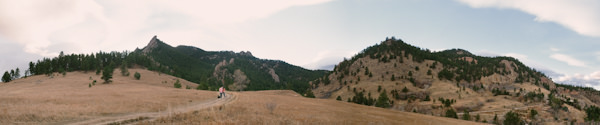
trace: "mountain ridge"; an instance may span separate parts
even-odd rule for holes
[[[385,40],[378,44],[368,47],[351,58],[338,63],[333,71],[311,82],[311,90],[317,98],[333,99],[367,105],[372,105],[404,111],[408,111],[439,116],[443,116],[447,112],[490,112],[496,114],[503,114],[513,110],[521,114],[520,117],[530,123],[585,121],[586,117],[583,112],[587,112],[588,106],[597,106],[600,101],[597,96],[598,91],[590,88],[556,84],[544,74],[523,64],[515,58],[502,56],[494,57],[477,56],[463,49],[453,49],[434,52],[411,45],[393,37]],[[529,113],[529,109],[539,111],[540,118],[525,117]],[[488,120],[492,119],[494,115],[480,116]]]

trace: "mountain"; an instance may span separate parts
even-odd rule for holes
[[[599,105],[599,92],[590,88],[556,84],[552,80],[542,73],[525,65],[513,57],[490,57],[478,56],[462,49],[453,49],[435,52],[410,45],[393,37],[365,49],[350,59],[343,61],[336,65],[333,71],[311,82],[312,91],[316,97],[334,99],[367,105],[374,105],[380,107],[388,107],[395,110],[409,111],[438,116],[444,116],[450,109],[460,114],[471,112],[471,120],[477,114],[481,119],[492,120],[496,113],[501,119],[506,112],[513,110],[518,113],[521,118],[532,123],[585,121],[588,107]],[[528,117],[531,110],[537,110],[537,117]]]
[[[289,89],[304,94],[309,88],[308,82],[314,80],[328,72],[323,70],[309,70],[289,64],[283,61],[260,59],[255,57],[249,52],[241,52],[237,53],[230,51],[206,51],[196,47],[190,46],[181,46],[173,47],[165,43],[154,36],[150,41],[147,46],[142,49],[138,49],[133,53],[140,53],[150,58],[155,63],[159,65],[155,67],[149,67],[150,70],[156,70],[200,84],[199,85],[201,89],[206,89],[213,90],[219,87],[223,84],[230,90],[259,90],[282,89]]]

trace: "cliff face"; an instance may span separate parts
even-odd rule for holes
[[[158,42],[160,42],[160,40],[158,40],[156,35],[153,37],[152,38],[145,48],[143,49],[142,50],[143,53],[147,53],[151,52],[154,48],[158,47]]]

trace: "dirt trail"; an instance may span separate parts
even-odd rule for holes
[[[109,124],[114,123],[131,124],[142,121],[151,121],[161,117],[172,115],[178,113],[183,113],[198,110],[204,109],[225,104],[233,101],[237,99],[236,95],[229,93],[226,97],[219,99],[213,99],[205,101],[187,105],[176,107],[171,108],[164,111],[156,112],[145,112],[128,114],[111,116],[100,116],[96,118],[67,124],[71,125],[77,125],[100,124]]]

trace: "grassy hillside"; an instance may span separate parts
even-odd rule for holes
[[[420,114],[401,112],[330,100],[306,98],[290,90],[281,90],[246,92],[228,92],[228,101],[221,101],[216,98],[217,92],[211,91],[172,88],[174,84],[179,78],[162,73],[141,69],[129,69],[129,71],[141,73],[141,79],[137,80],[130,76],[115,76],[113,83],[109,84],[97,84],[89,86],[94,80],[98,80],[100,76],[93,73],[76,72],[68,72],[64,75],[55,73],[49,76],[43,75],[36,75],[6,83],[0,83],[0,124],[101,124],[131,123],[154,124],[249,124],[288,124],[292,123],[303,124],[401,124],[409,123],[414,124],[477,124],[477,123],[446,118],[430,116]],[[185,80],[179,80],[185,86],[194,86],[195,84]]]
[[[437,116],[447,116],[450,109],[460,115],[472,112],[467,118],[475,122],[475,115],[479,115],[480,121],[486,120],[489,124],[496,114],[499,120],[505,119],[504,114],[513,111],[518,113],[518,117],[530,123],[575,122],[584,122],[586,117],[584,109],[588,106],[598,105],[598,95],[594,95],[585,88],[576,89],[562,85],[557,85],[550,79],[542,73],[526,66],[515,58],[509,57],[490,57],[478,56],[461,49],[454,49],[436,52],[410,45],[399,39],[391,38],[373,46],[368,47],[348,60],[343,61],[336,65],[333,71],[311,82],[311,87],[316,97],[332,99],[366,105],[388,108],[396,110],[426,114]],[[536,111],[537,117],[528,117],[532,110]]]

